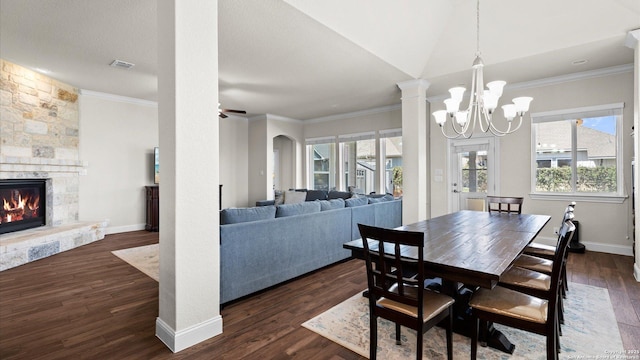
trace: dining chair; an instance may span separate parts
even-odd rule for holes
[[[423,349],[423,334],[441,321],[445,327],[446,333],[447,359],[452,359],[453,298],[424,288],[425,272],[423,264],[424,236],[422,232],[403,231],[358,224],[362,239],[367,273],[370,322],[370,359],[375,360],[377,352],[377,318],[383,318],[395,323],[396,331],[396,343],[401,346],[401,325],[414,330],[417,332],[416,358],[421,360]],[[402,256],[408,253],[415,255],[409,258]],[[409,274],[405,274],[405,269],[410,269]]]
[[[514,265],[520,267],[531,270],[541,272],[548,275],[551,273],[553,261],[557,252],[558,242],[555,247],[542,244],[536,245],[537,251],[532,251],[531,248],[525,248],[525,251],[515,260]],[[566,272],[566,264],[568,255],[568,251],[564,253],[562,273],[561,278],[561,288],[563,297],[565,297],[568,290],[568,282]],[[573,220],[575,203],[571,203],[565,210],[562,221],[562,225],[567,220]]]
[[[544,298],[533,296],[501,286],[497,286],[491,290],[482,288],[475,292],[469,302],[472,317],[474,322],[472,328],[471,359],[475,360],[477,356],[478,334],[480,328],[485,329],[486,322],[492,322],[546,336],[546,351],[548,360],[558,359],[558,313],[557,309],[559,298],[559,290],[562,261],[555,261],[553,267],[550,286]],[[574,224],[568,219],[567,225],[562,227],[560,234],[561,241],[559,245],[557,258],[562,258],[575,229]]]
[[[501,286],[547,300],[549,300],[548,296],[551,285],[551,275],[515,266],[513,266],[501,275],[498,285]],[[559,292],[556,296],[559,296],[557,309],[558,321],[558,335],[562,335],[562,330],[560,325],[564,323],[563,302],[563,274],[565,274],[566,264],[562,264]],[[560,246],[561,234],[566,233],[569,223],[565,221],[559,231],[558,240],[559,238],[558,246]],[[563,253],[557,250],[556,257],[553,261],[564,261],[557,256]]]
[[[513,197],[491,196],[486,196],[487,207],[487,211],[491,213],[492,212],[509,213],[517,214],[521,214],[524,197]]]
[[[530,244],[525,248],[524,253],[530,255],[541,257],[552,260],[555,255],[556,247],[555,245],[548,245],[534,242]],[[566,213],[574,211],[576,204],[575,200],[566,207],[561,224],[565,221]]]

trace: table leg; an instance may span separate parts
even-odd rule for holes
[[[468,337],[472,336],[472,327],[474,324],[471,314],[471,309],[468,304],[470,299],[473,294],[472,290],[466,287],[462,287],[456,282],[443,280],[442,283],[442,293],[452,296],[456,301],[454,308],[453,331],[464,336]],[[481,343],[493,348],[507,353],[512,354],[516,346],[508,340],[505,335],[498,330],[494,328],[493,323],[488,323],[487,331],[480,331],[480,334],[486,334],[486,339],[479,338]]]

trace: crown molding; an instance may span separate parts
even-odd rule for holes
[[[138,105],[153,107],[157,107],[158,103],[154,101],[138,99],[124,96],[106,93],[100,92],[84,89],[80,89],[79,93],[84,96],[99,98],[104,100],[113,101]]]
[[[339,114],[316,118],[304,121],[305,124],[314,123],[318,123],[334,121],[339,120],[343,120],[357,117],[364,116],[381,113],[388,112],[399,109],[401,109],[401,104],[395,104],[391,105],[375,108],[356,111],[347,113]]]
[[[609,76],[629,72],[633,72],[633,64],[626,64],[622,65],[569,74],[546,78],[506,85],[505,90],[523,89],[554,85],[569,82],[594,78],[598,77]],[[427,101],[431,102],[444,100],[450,96],[447,94],[442,94],[429,97],[427,97]]]

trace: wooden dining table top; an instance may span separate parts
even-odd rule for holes
[[[424,232],[424,263],[428,274],[452,281],[488,288],[493,288],[498,282],[501,276],[549,221],[551,217],[546,215],[493,213],[464,210],[403,226],[396,228],[400,230]],[[344,244],[343,247],[350,250],[355,257],[363,258],[363,247],[361,238]],[[401,252],[408,258],[417,259],[416,248],[404,247]],[[377,249],[377,241],[369,240],[371,249]]]

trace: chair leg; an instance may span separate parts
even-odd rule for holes
[[[559,315],[558,314],[559,322],[560,324],[564,324],[564,313],[563,302],[563,298],[560,294],[558,297],[558,300],[557,307]],[[562,334],[560,331],[560,335],[562,335]]]
[[[416,354],[416,358],[417,360],[421,360],[422,359],[423,351],[423,337],[424,333],[422,329],[418,329],[417,331],[417,335]]]
[[[453,358],[453,347],[452,340],[453,318],[453,309],[452,305],[449,309],[449,314],[447,322],[446,334],[447,348],[447,358],[448,360],[452,360]]]
[[[377,317],[370,313],[370,360],[374,360],[376,359],[377,351]]]
[[[477,358],[478,335],[479,325],[479,319],[480,318],[474,317],[472,325],[471,349],[471,360],[476,360]]]
[[[556,335],[552,335],[547,337],[547,360],[555,360],[558,358],[557,353],[556,343],[555,341]]]
[[[397,323],[395,324],[396,328],[396,345],[402,345],[401,340],[401,326]]]

